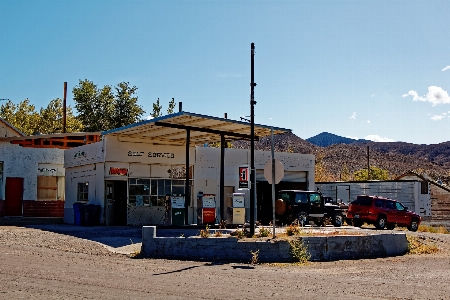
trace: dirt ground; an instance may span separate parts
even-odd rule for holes
[[[442,250],[437,253],[425,255],[408,255],[376,259],[324,262],[312,262],[305,265],[253,265],[247,264],[129,258],[129,254],[140,249],[139,229],[115,229],[106,233],[94,230],[66,231],[44,226],[26,227],[0,227],[0,299],[269,299],[297,299],[301,298],[320,299],[450,299],[450,235],[422,233],[415,233],[423,242],[435,244]]]

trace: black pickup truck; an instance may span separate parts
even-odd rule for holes
[[[337,227],[342,226],[346,213],[346,209],[337,204],[326,202],[322,194],[318,191],[288,190],[281,190],[278,193],[275,205],[276,218],[278,223],[287,224],[297,222],[301,226],[308,225],[311,221],[320,226],[330,223]]]

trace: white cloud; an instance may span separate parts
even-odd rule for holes
[[[372,122],[369,120],[367,120],[367,123],[370,124]]]
[[[432,86],[428,87],[428,93],[424,96],[419,96],[417,92],[413,90],[410,91],[406,94],[402,95],[402,97],[406,97],[411,96],[413,97],[413,101],[420,101],[429,102],[434,106],[441,104],[450,104],[450,97],[448,93],[440,87],[435,86]]]
[[[445,71],[450,69],[450,66],[447,66],[443,68],[442,71]]]
[[[381,137],[377,135],[369,135],[365,137],[364,138],[364,139],[369,140],[376,142],[394,142],[394,140],[384,137]]]
[[[351,136],[346,136],[346,138],[348,138],[357,140],[360,138]]]
[[[353,112],[353,114],[348,118],[352,119],[356,119],[356,114],[357,116],[356,112],[357,111]]]
[[[372,94],[371,97],[373,97],[377,94]]]
[[[434,121],[442,120],[444,117],[443,115],[435,115],[430,118],[430,119]]]

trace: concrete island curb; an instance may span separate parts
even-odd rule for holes
[[[242,261],[249,262],[252,256],[250,252],[259,250],[258,262],[292,262],[293,258],[291,254],[289,241],[282,239],[268,239],[248,238],[239,240],[235,237],[212,237],[208,238],[192,237],[156,237],[156,226],[142,226],[142,244],[141,253],[142,257],[175,259],[198,260]],[[308,249],[312,261],[329,261],[347,259],[372,258],[403,255],[408,251],[408,243],[405,233],[376,233],[372,234],[358,235],[307,236],[298,237]]]

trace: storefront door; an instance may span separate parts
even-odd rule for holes
[[[6,177],[5,204],[5,216],[22,216],[22,212],[23,190],[23,185],[24,179],[22,178]]]

